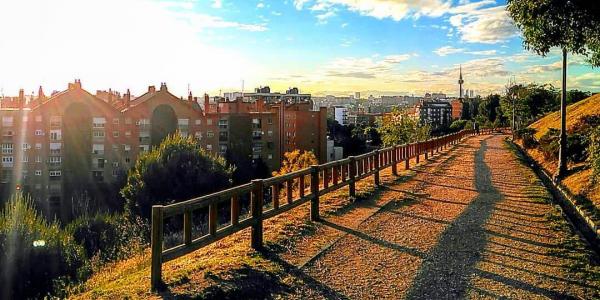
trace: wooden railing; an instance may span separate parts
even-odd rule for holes
[[[151,243],[152,258],[151,265],[151,286],[154,291],[162,285],[162,263],[175,259],[249,227],[251,228],[251,248],[261,249],[263,245],[263,221],[310,201],[310,220],[314,221],[319,220],[319,197],[333,191],[348,185],[350,198],[356,196],[355,182],[373,175],[376,186],[380,183],[379,172],[391,166],[393,175],[397,175],[397,164],[404,161],[406,170],[410,167],[410,159],[416,158],[417,164],[423,154],[426,160],[429,155],[457,143],[466,136],[476,134],[472,129],[459,132],[421,142],[395,146],[376,150],[368,153],[311,167],[291,173],[266,179],[253,180],[252,182],[208,195],[169,205],[153,205],[152,210]],[[163,246],[165,220],[183,216],[183,243],[165,250]],[[208,226],[206,232],[201,232],[200,236],[194,237],[192,233],[193,225],[193,212],[208,208]],[[241,199],[249,199],[249,213],[242,214]],[[219,218],[219,206],[229,208],[226,215]],[[478,134],[491,134],[492,130],[482,128]],[[269,200],[266,206],[265,199]]]

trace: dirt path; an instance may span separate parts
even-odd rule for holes
[[[294,248],[280,255],[281,261],[295,271],[295,277],[304,281],[306,287],[290,293],[291,298],[413,299],[508,298],[520,299],[541,298],[597,297],[596,287],[567,268],[572,262],[563,243],[573,236],[568,228],[557,226],[551,217],[556,211],[548,202],[549,196],[531,171],[519,163],[517,158],[503,143],[504,136],[488,136],[469,139],[444,156],[437,156],[428,165],[417,168],[417,175],[407,182],[388,185],[369,205],[360,206],[341,215],[325,218],[315,233],[308,236]]]

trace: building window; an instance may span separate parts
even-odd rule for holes
[[[228,120],[224,119],[220,119],[222,120],[219,120],[219,124],[218,125],[220,129],[227,129],[228,125]]]
[[[50,154],[55,155],[60,155],[61,151],[61,148],[62,144],[60,143],[50,143]]]
[[[1,150],[2,154],[13,154],[13,144],[11,143],[3,143],[1,146]]]
[[[23,155],[22,158],[22,162],[26,163],[29,162],[28,156],[27,155]]]
[[[36,135],[34,136],[43,136],[43,131],[39,129],[35,130],[34,134]]]
[[[199,132],[199,131],[195,133],[195,137],[198,139],[202,139],[202,132]]]
[[[61,175],[61,171],[59,170],[52,170],[54,171],[49,171],[49,176],[52,177],[60,177]]]
[[[50,156],[48,162],[51,164],[60,164],[62,160],[60,156]]]
[[[212,125],[213,121],[212,123],[212,119],[208,118],[207,121],[207,125]]]
[[[118,118],[113,118],[113,125],[119,125],[120,122]]]
[[[62,117],[60,116],[51,116],[50,119],[50,126],[53,127],[60,127],[62,124]]]
[[[105,133],[104,131],[94,130],[93,133],[93,138],[98,138],[103,139],[105,137]]]
[[[211,138],[214,137],[214,133],[211,131],[207,131],[207,136],[206,134],[207,138]]]
[[[273,131],[271,130],[268,131],[268,136],[272,137],[273,135]]]
[[[104,144],[93,144],[92,154],[103,155],[104,153]]]
[[[41,150],[42,148],[42,144],[40,143],[36,143],[35,146],[36,150]]]
[[[42,174],[42,170],[35,170],[35,176],[41,176]]]
[[[208,144],[207,143],[206,148],[208,151],[212,151],[212,144]]]
[[[219,133],[219,141],[227,141],[228,139],[228,132],[226,131],[222,131],[220,132]]]
[[[92,176],[95,181],[100,182],[104,181],[103,171],[92,171]]]
[[[94,117],[93,120],[93,128],[98,128],[100,129],[105,127],[106,119],[102,117]]]
[[[126,137],[130,137],[131,135],[131,131],[126,131],[125,134]]]
[[[119,136],[119,132],[117,131],[113,131],[113,137],[118,138]]]
[[[13,117],[11,116],[4,116],[6,117],[2,117],[2,126],[5,127],[12,127],[13,125]]]
[[[14,132],[11,130],[4,130],[3,132],[3,136],[10,137],[14,135]]]
[[[267,124],[272,125],[273,123],[273,122],[272,118],[268,118],[267,120]]]
[[[129,125],[130,124],[132,123],[132,119],[130,118],[125,118],[125,124]]]
[[[273,159],[273,155],[272,154],[268,154],[267,157],[269,160]]]
[[[36,158],[36,163],[41,163],[41,156],[37,155]]]
[[[60,141],[62,137],[62,133],[60,129],[56,130],[50,130],[50,140],[53,141]]]
[[[201,123],[201,119],[196,119],[195,121],[195,125],[201,125],[202,121]]]

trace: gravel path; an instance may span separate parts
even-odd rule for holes
[[[314,235],[307,237],[294,249],[280,255],[281,259],[298,273],[307,286],[318,286],[315,291],[299,289],[290,298],[411,299],[502,298],[525,299],[550,298],[593,298],[595,287],[568,271],[569,259],[559,255],[562,241],[572,235],[567,228],[556,228],[547,216],[556,211],[547,201],[549,196],[531,171],[520,164],[515,156],[503,144],[504,136],[484,136],[469,139],[443,155],[434,157],[428,164],[415,168],[417,173],[413,179],[406,182],[387,185],[368,205],[361,205],[342,215],[325,218]]]

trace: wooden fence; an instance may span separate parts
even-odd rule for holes
[[[162,284],[162,263],[175,259],[249,227],[251,228],[251,248],[261,249],[263,245],[263,221],[310,201],[310,220],[314,221],[319,220],[319,197],[330,192],[349,185],[349,197],[354,197],[356,192],[355,182],[373,175],[375,184],[379,186],[379,172],[391,166],[393,174],[397,176],[397,164],[403,161],[407,170],[410,166],[409,161],[415,157],[417,164],[423,154],[425,160],[436,152],[457,143],[466,136],[477,134],[472,130],[464,130],[457,133],[447,135],[420,142],[379,149],[368,153],[311,167],[291,173],[266,179],[260,179],[212,194],[169,205],[153,205],[152,210],[151,243],[151,290],[157,290]],[[167,249],[163,249],[164,223],[167,218],[180,218],[183,217],[183,243]],[[208,227],[206,232],[200,232],[201,236],[194,237],[192,233],[193,225],[192,219],[194,211],[208,208]],[[218,206],[229,207],[227,221],[219,225],[219,213]],[[250,198],[249,214],[242,214],[240,200]],[[481,129],[479,134],[491,134],[493,129]],[[265,206],[265,198],[268,198],[269,205]]]

